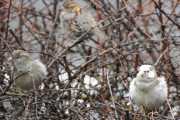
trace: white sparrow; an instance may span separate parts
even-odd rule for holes
[[[66,37],[75,38],[81,37],[80,36],[84,33],[88,31],[88,35],[93,36],[91,35],[96,35],[100,37],[102,39],[107,39],[107,38],[103,32],[96,26],[97,24],[97,23],[91,14],[86,10],[78,3],[74,2],[68,2],[64,4],[62,9],[60,9],[61,11],[61,27],[64,29]],[[88,30],[92,29],[91,31]],[[94,27],[96,28],[93,28]]]
[[[47,74],[45,65],[41,62],[38,60],[33,59],[28,53],[22,50],[14,50],[12,56],[13,54],[14,65],[16,70],[14,71],[14,75],[15,85],[20,88],[26,90],[34,89],[35,86],[36,90],[41,84],[43,80],[46,75]]]
[[[156,71],[155,70],[153,66],[149,65],[142,65],[139,69],[139,71],[136,77],[136,78],[133,79],[130,84],[130,88],[129,93],[131,98],[134,103],[140,106],[141,105],[145,106],[148,110],[153,110],[157,109],[161,106],[162,106],[165,101],[166,101],[167,97],[167,85],[164,77],[157,77]]]

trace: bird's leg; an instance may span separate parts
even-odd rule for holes
[[[146,111],[145,110],[146,108],[142,105],[140,107],[142,113],[144,113],[142,114],[146,116]],[[145,117],[145,120],[149,119]]]
[[[151,110],[153,111],[149,113],[148,116],[151,116],[150,120],[152,120],[152,119],[154,115],[154,114],[158,114],[159,113],[155,110],[156,111]]]
[[[145,114],[145,110],[143,105],[141,105],[140,108],[142,113]]]

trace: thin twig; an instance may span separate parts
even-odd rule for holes
[[[8,11],[7,24],[6,34],[5,39],[6,40],[8,36],[9,23],[10,13],[11,4],[12,0],[10,0],[9,3]]]
[[[166,52],[168,49],[167,47],[165,51],[164,49],[164,51],[160,56],[156,62],[153,66],[156,67],[161,58]]]
[[[173,120],[175,120],[174,115],[173,115],[171,107],[167,98],[167,103],[170,109],[170,112],[173,118]]]
[[[21,49],[26,51],[26,50],[21,43],[18,38],[18,36],[17,38],[15,34],[12,30],[11,28],[9,31],[15,39],[18,44],[20,45]]]
[[[113,95],[111,87],[109,78],[109,74],[108,73],[110,72],[107,72],[107,79],[110,92],[113,105],[113,107],[116,108]],[[114,109],[115,115],[117,119],[118,117],[116,109]]]
[[[178,29],[180,29],[180,25],[169,17],[164,11],[164,10],[161,9],[157,3],[153,0],[152,0],[156,6],[160,11],[161,12],[169,19],[172,23],[178,27]]]

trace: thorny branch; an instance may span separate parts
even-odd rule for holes
[[[60,25],[61,21],[59,10],[66,1],[50,0],[52,1],[38,0],[31,1],[17,0],[1,0],[0,3],[0,94],[0,119],[51,119],[55,120],[62,119],[80,119],[78,120],[89,119],[93,120],[100,119],[121,119],[130,120],[159,119],[174,120],[179,119],[179,104],[180,66],[180,34],[179,30],[180,26],[179,14],[180,0],[172,1],[164,0],[142,1],[144,0],[124,1],[116,0],[112,1],[106,0],[99,1],[95,0],[80,0],[79,3],[83,5],[83,9],[86,9],[91,12],[97,21],[97,25],[85,32],[78,38],[74,39],[64,38],[64,34]],[[130,81],[134,78],[137,72],[138,67],[143,64],[150,64],[156,66],[158,74],[166,77],[169,89],[169,95],[168,104],[163,107],[165,109],[159,109],[157,114],[153,118],[140,112],[139,108],[134,109],[128,97],[128,89]],[[7,60],[11,55],[12,51],[17,49],[22,49],[32,54],[35,59],[40,58],[43,63],[45,63],[48,69],[48,74],[44,80],[41,89],[28,91],[19,90],[13,83],[13,64]],[[96,27],[100,27],[104,32],[108,39],[102,40],[95,35],[86,39],[83,38]],[[6,102],[10,103],[13,107],[6,107]]]

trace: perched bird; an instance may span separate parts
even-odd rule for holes
[[[66,37],[74,38],[75,39],[79,37],[85,33],[85,32],[89,31],[87,35],[89,36],[96,35],[100,37],[102,39],[107,39],[107,38],[103,32],[96,26],[97,24],[97,23],[93,17],[87,10],[83,9],[83,8],[79,3],[73,2],[68,2],[64,4],[62,9],[60,9],[61,13],[61,27],[64,29]]]
[[[33,59],[28,53],[22,50],[16,50],[12,52],[14,63],[15,68],[14,75],[15,85],[20,88],[24,90],[28,90],[36,88],[36,89],[41,85],[42,81],[46,75],[47,74],[45,65],[41,62],[38,60]]]
[[[142,65],[139,69],[139,71],[136,77],[136,78],[133,79],[130,84],[130,88],[129,93],[131,98],[134,103],[140,106],[141,105],[145,106],[148,110],[153,110],[157,109],[161,106],[162,106],[165,101],[166,101],[167,97],[167,85],[164,77],[157,77],[156,71],[155,70],[153,66],[149,65]]]

